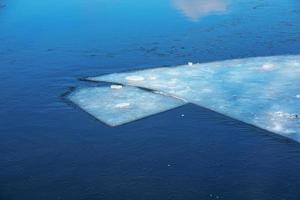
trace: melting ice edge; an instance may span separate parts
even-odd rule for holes
[[[117,83],[110,86],[83,88],[77,90],[71,93],[68,98],[82,109],[101,121],[111,126],[117,126],[137,120],[155,114],[181,106],[187,103],[192,103],[209,109],[233,118],[269,131],[300,141],[300,55],[285,56],[260,57],[229,60],[207,63],[203,63],[183,65],[174,67],[161,67],[122,73],[118,73],[86,78],[86,80],[101,82]],[[148,91],[139,88],[145,88],[150,90]]]

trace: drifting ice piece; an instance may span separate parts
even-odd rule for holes
[[[123,124],[155,114],[175,108],[185,104],[184,102],[178,99],[171,97],[147,91],[141,89],[128,86],[121,87],[114,85],[111,87],[95,87],[79,89],[68,96],[68,98],[82,109],[90,114],[99,120],[111,126],[115,126]]]
[[[120,83],[126,85],[138,86],[155,90],[179,97],[193,103],[256,126],[300,141],[300,55],[295,56],[281,56],[250,58],[224,61],[200,64],[185,65],[174,67],[149,69],[127,73],[118,73],[88,78],[88,80]],[[131,81],[134,76],[136,81]],[[138,79],[137,77],[143,77]]]

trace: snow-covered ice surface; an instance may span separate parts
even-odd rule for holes
[[[68,97],[71,101],[82,109],[90,114],[99,120],[111,126],[115,126],[120,125],[146,117],[155,114],[175,108],[185,104],[185,102],[178,99],[153,92],[143,90],[138,88],[127,86],[122,87],[122,86],[113,85],[110,87],[95,87],[85,88],[79,89],[71,93]]]
[[[125,73],[117,73],[87,78],[87,80],[118,83],[126,85],[137,86],[159,91],[182,98],[187,101],[223,114],[242,121],[285,136],[300,142],[300,55],[292,56],[280,56],[249,58],[223,61],[199,64],[191,64],[174,67],[155,68]],[[145,102],[150,103],[151,99],[146,98]],[[138,89],[137,93],[142,92]]]

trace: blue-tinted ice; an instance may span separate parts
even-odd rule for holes
[[[240,59],[208,63],[200,64],[190,64],[174,67],[169,67],[149,69],[126,73],[118,73],[88,78],[88,80],[110,82],[142,87],[163,92],[226,115],[231,117],[256,126],[294,139],[300,142],[300,55],[294,56],[284,56],[264,57]],[[145,102],[151,101],[146,98]]]
[[[109,87],[94,87],[78,89],[67,97],[71,100],[71,101],[90,114],[99,120],[111,126],[115,126],[120,125],[139,119],[177,107],[186,103],[178,99],[153,92],[143,90],[138,88],[127,86],[116,85],[112,85]]]

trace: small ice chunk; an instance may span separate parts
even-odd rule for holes
[[[119,103],[115,105],[115,108],[118,108],[122,109],[129,108],[130,107],[130,103],[124,102],[126,103]]]
[[[188,66],[193,66],[193,63],[192,62],[188,62]]]
[[[300,95],[296,95],[296,98],[300,99]]]
[[[262,65],[261,69],[264,71],[271,71],[275,69],[275,65],[271,63],[266,63]]]
[[[123,88],[123,86],[121,85],[111,85],[110,87],[111,89],[115,89],[118,90]]]
[[[144,81],[146,79],[142,76],[138,76],[134,75],[132,76],[128,76],[127,75],[126,80],[136,82]]]

